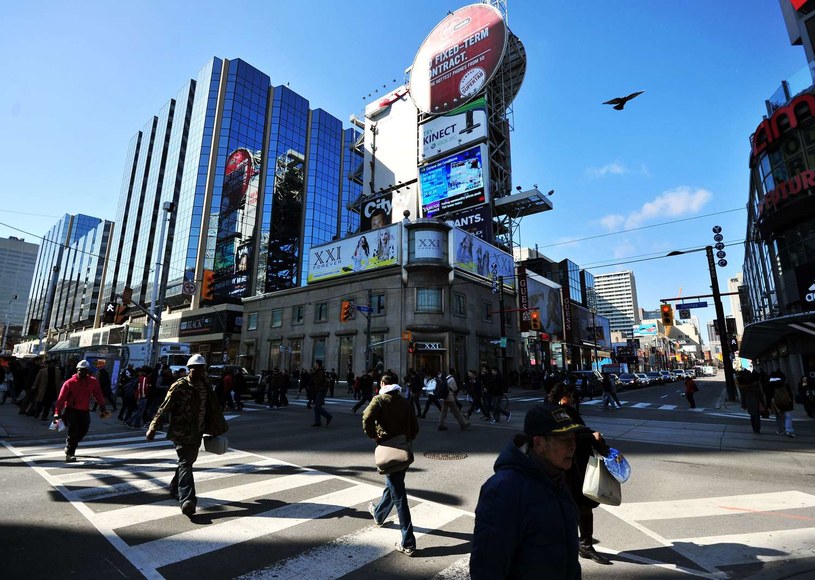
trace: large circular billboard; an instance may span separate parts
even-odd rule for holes
[[[410,94],[417,108],[426,113],[443,113],[456,108],[472,99],[483,90],[501,64],[507,43],[508,32],[505,21],[498,9],[486,4],[473,4],[461,8],[451,13],[434,28],[422,44],[414,60],[410,75]]]

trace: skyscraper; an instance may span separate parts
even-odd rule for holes
[[[0,285],[0,323],[6,333],[5,326],[23,326],[39,246],[16,237],[0,238],[0,270],[3,274],[3,281]]]
[[[360,135],[356,129],[343,129],[342,122],[321,109],[310,110],[309,101],[285,86],[273,86],[268,76],[240,59],[232,60],[214,58],[131,139],[122,183],[113,252],[119,258],[107,282],[108,295],[132,288],[134,301],[146,305],[151,301],[152,274],[157,263],[166,265],[159,285],[165,288],[165,302],[172,307],[218,303],[238,303],[241,298],[305,284],[308,249],[359,226],[341,220],[342,208],[358,197],[362,186],[349,178],[363,161],[354,146]],[[200,291],[205,272],[213,272],[213,292],[202,300]],[[199,290],[194,296],[183,293],[184,283],[194,282]],[[167,220],[165,240],[160,240],[161,220]]]
[[[623,332],[625,337],[632,337],[632,327],[640,323],[636,286],[634,275],[632,271],[623,271],[611,273],[595,275],[594,279],[597,298],[597,312],[609,319],[611,330]]]

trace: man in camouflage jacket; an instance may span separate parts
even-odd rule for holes
[[[202,439],[204,434],[215,436],[225,433],[228,428],[216,396],[209,384],[206,373],[206,361],[202,355],[193,355],[188,362],[189,374],[175,382],[170,388],[149,426],[146,436],[148,441],[152,441],[157,430],[162,426],[165,415],[169,414],[170,423],[167,432],[167,438],[174,442],[178,458],[177,468],[170,485],[170,496],[179,500],[182,512],[191,517],[195,512],[197,502],[192,467],[197,458]]]

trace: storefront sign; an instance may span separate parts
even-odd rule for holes
[[[815,310],[815,267],[811,264],[806,264],[795,269],[795,273],[797,281],[798,293],[803,311],[811,311]]]
[[[807,93],[792,100],[788,105],[778,108],[769,119],[763,120],[758,126],[751,138],[752,148],[752,156],[751,161],[755,162],[757,157],[771,146],[780,138],[784,131],[794,129],[799,125],[799,116],[805,116],[810,119],[815,115],[815,96]],[[782,129],[781,123],[782,119],[787,122]]]
[[[519,324],[521,333],[529,331],[529,323],[530,319],[529,306],[528,283],[526,274],[526,270],[524,266],[519,266],[517,270],[518,274],[519,300],[519,304],[521,311],[520,321]]]
[[[768,210],[775,211],[790,197],[795,196],[802,192],[815,188],[815,170],[806,170],[796,175],[790,179],[777,184],[775,188],[766,194],[758,206],[758,215],[761,219]]]

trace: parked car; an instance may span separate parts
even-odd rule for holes
[[[662,375],[663,379],[663,384],[676,381],[677,379],[676,375],[675,375],[669,371],[665,370],[662,370],[658,372]]]
[[[657,371],[653,371],[645,373],[649,379],[651,384],[661,384],[659,385],[666,383],[661,373]]]
[[[650,379],[646,373],[635,373],[635,375],[638,381],[638,385],[641,386],[649,386],[651,383]]]
[[[688,376],[685,370],[683,369],[675,369],[671,371],[676,375],[676,376],[679,380],[683,380]]]
[[[638,382],[637,378],[634,374],[624,373],[619,375],[619,379],[618,386],[622,386],[628,388],[634,388],[638,386]]]
[[[576,387],[579,393],[591,394],[592,396],[602,394],[602,376],[597,370],[581,370],[579,371],[573,371],[571,375],[575,381]]]
[[[234,375],[242,375],[244,379],[246,389],[244,394],[255,395],[260,383],[260,377],[244,367],[237,365],[224,365],[211,365],[208,369],[208,376],[211,384],[216,385],[220,384],[221,379],[228,369]]]

